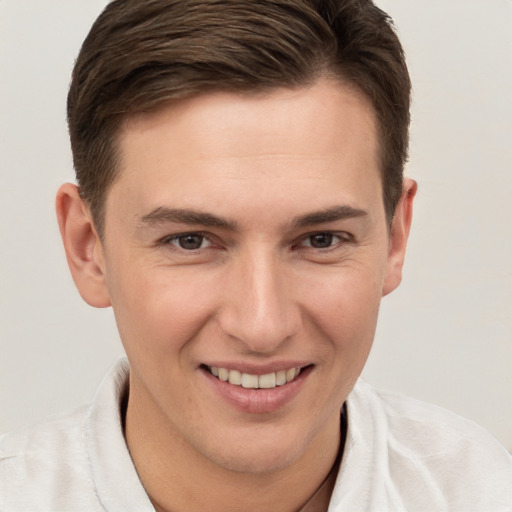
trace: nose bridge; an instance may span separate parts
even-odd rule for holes
[[[268,246],[244,250],[242,255],[233,265],[224,306],[221,316],[221,327],[226,333],[244,343],[251,351],[260,352],[271,352],[297,331],[300,323],[300,315],[287,281],[283,260]]]

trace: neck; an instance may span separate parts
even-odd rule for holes
[[[314,510],[326,510],[334,480],[331,470],[337,471],[340,442],[340,416],[333,418],[322,432],[318,433],[295,461],[285,467],[267,472],[236,472],[222,467],[205,457],[170,427],[169,422],[159,411],[148,411],[147,402],[130,395],[126,412],[125,432],[129,450],[142,483],[157,512],[196,512],[207,510],[214,512],[237,512],[241,510],[272,510],[276,512],[298,511],[311,499],[315,500]],[[317,506],[316,499],[326,503]],[[314,494],[322,487],[321,492]]]

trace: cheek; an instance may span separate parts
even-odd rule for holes
[[[315,304],[310,308],[309,324],[311,328],[311,335],[317,339],[316,349],[321,356],[321,365],[323,377],[322,392],[327,402],[331,404],[331,412],[336,414],[339,409],[339,404],[345,400],[358,379],[367,360],[374,338],[380,302],[380,289],[373,279],[359,279],[356,273],[338,280],[323,288],[323,293],[315,299],[311,296],[311,304]]]
[[[127,351],[144,351],[145,358],[151,355],[156,358],[181,349],[204,325],[214,310],[212,290],[216,290],[204,277],[186,272],[163,267],[142,271],[140,266],[136,272],[124,272],[125,279],[118,275],[114,277],[115,286],[111,286],[111,299],[122,341]],[[147,347],[151,347],[152,351],[148,352]]]
[[[326,351],[336,350],[342,357],[342,364],[347,367],[357,359],[365,359],[373,341],[381,297],[383,272],[375,272],[375,267],[359,265],[355,265],[351,268],[335,269],[329,277],[316,282],[316,287],[311,283],[304,289],[307,299],[307,304],[304,308],[307,312],[307,317],[314,328],[322,332]]]

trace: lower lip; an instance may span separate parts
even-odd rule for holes
[[[201,372],[205,375],[209,383],[222,398],[232,406],[240,411],[248,413],[259,414],[276,412],[294,399],[303,387],[312,370],[312,367],[305,367],[294,380],[284,385],[268,389],[246,389],[241,386],[233,385],[214,376],[207,369],[201,368]]]

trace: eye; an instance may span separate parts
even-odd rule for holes
[[[300,245],[313,248],[320,249],[324,249],[329,248],[343,241],[343,238],[339,236],[329,232],[319,232],[321,233],[316,233],[307,237],[303,241]]]
[[[164,239],[164,243],[171,244],[176,246],[187,251],[192,251],[202,249],[210,246],[211,242],[203,235],[199,233],[184,233],[186,234],[177,235]]]

